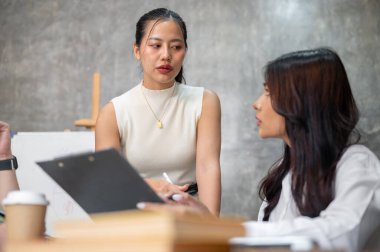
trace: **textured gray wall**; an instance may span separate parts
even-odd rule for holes
[[[378,98],[380,94],[380,1],[374,0],[255,0],[192,0],[153,1],[101,0],[80,1],[76,0],[0,0],[0,119],[10,123],[14,131],[60,131],[67,128],[74,130],[73,121],[79,118],[90,116],[91,90],[91,75],[97,69],[102,75],[101,100],[102,106],[110,99],[136,85],[141,77],[141,71],[132,54],[132,47],[135,23],[144,12],[157,7],[168,7],[178,12],[188,24],[189,48],[185,64],[185,75],[189,85],[201,85],[218,92],[222,105],[222,150],[223,196],[222,213],[240,215],[250,218],[256,218],[259,202],[257,195],[257,185],[269,166],[281,155],[282,143],[276,140],[262,140],[258,138],[251,103],[260,94],[262,87],[262,68],[265,63],[285,52],[322,46],[329,46],[337,50],[345,64],[362,116],[359,127],[366,135],[367,145],[380,157],[380,112]]]

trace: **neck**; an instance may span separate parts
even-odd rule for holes
[[[143,79],[142,85],[146,88],[152,90],[159,90],[168,89],[172,87],[174,85],[175,81],[173,81],[166,83],[156,83],[148,82],[144,80]]]

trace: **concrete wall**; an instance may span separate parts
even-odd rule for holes
[[[251,103],[262,91],[262,68],[265,63],[283,53],[295,50],[326,46],[336,49],[344,61],[362,116],[359,126],[366,136],[366,144],[380,157],[380,112],[378,98],[380,94],[380,1],[374,0],[282,0],[191,0],[159,0],[155,1],[99,0],[80,1],[76,0],[0,0],[0,119],[10,123],[13,131],[61,131],[65,129],[77,130],[72,123],[76,119],[90,116],[92,72],[98,71],[102,74],[101,105],[137,84],[141,77],[141,71],[132,54],[135,23],[142,14],[156,7],[168,7],[178,12],[188,24],[189,48],[185,64],[185,76],[188,84],[204,86],[218,93],[222,104],[222,148],[223,196],[222,213],[240,215],[250,218],[256,218],[259,202],[257,195],[257,185],[269,166],[281,155],[282,143],[276,140],[262,140],[258,138]]]

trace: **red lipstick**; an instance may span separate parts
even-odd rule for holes
[[[256,122],[258,127],[260,127],[262,122],[261,121],[257,116],[256,118]]]
[[[165,65],[161,65],[157,67],[157,70],[162,74],[166,74],[172,71],[173,69],[173,67],[167,64]]]

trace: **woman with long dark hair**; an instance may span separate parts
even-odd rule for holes
[[[338,248],[355,251],[363,247],[369,236],[380,222],[380,203],[375,200],[379,196],[380,172],[380,165],[376,156],[364,146],[356,144],[360,137],[355,128],[359,118],[359,114],[342,61],[332,49],[322,48],[318,49],[294,52],[282,56],[267,64],[265,72],[264,94],[253,104],[261,138],[278,137],[284,140],[284,155],[270,170],[260,185],[260,195],[263,200],[258,219],[265,222],[246,224],[252,235],[271,235],[294,234],[311,236],[327,249]],[[275,118],[282,122],[274,123]],[[260,230],[261,225],[267,232]]]
[[[261,197],[268,203],[265,207],[263,219],[268,220],[272,211],[278,203],[283,179],[287,175],[291,176],[292,183],[291,188],[293,198],[301,214],[310,217],[316,217],[328,206],[334,197],[334,183],[336,174],[337,164],[342,155],[351,144],[350,138],[359,119],[359,113],[354,100],[344,66],[336,53],[328,49],[316,49],[318,50],[290,53],[277,59],[267,65],[265,73],[264,93],[253,106],[257,112],[257,117],[259,124],[260,136],[264,138],[269,134],[265,124],[261,124],[261,102],[266,99],[270,99],[274,112],[284,119],[284,155],[280,162],[273,168],[262,182],[260,188]]]
[[[343,249],[347,251],[358,251],[362,249],[371,234],[380,223],[380,163],[377,157],[365,146],[357,144],[359,136],[354,129],[360,116],[353,97],[345,69],[338,55],[330,49],[320,48],[315,50],[298,51],[281,56],[268,64],[265,69],[264,92],[254,103],[259,134],[261,138],[281,138],[284,143],[284,152],[282,157],[274,164],[260,184],[260,195],[263,201],[257,221],[244,222],[248,236],[302,235],[312,237],[322,249]],[[182,204],[176,207],[192,206],[192,211],[207,213],[207,209],[194,199],[183,194],[172,197]],[[157,207],[157,205],[142,204],[142,208]]]

